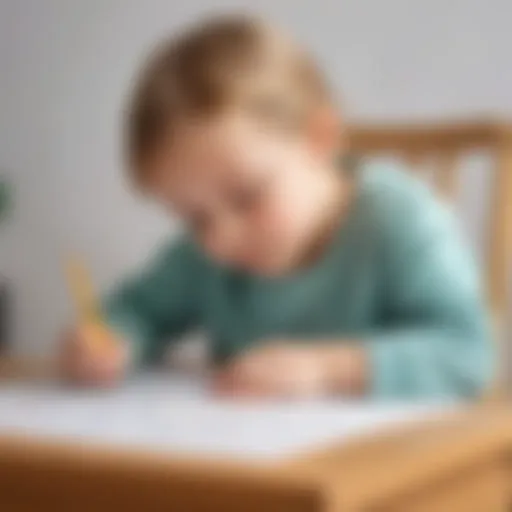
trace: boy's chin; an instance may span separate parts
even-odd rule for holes
[[[292,272],[294,267],[290,263],[285,261],[267,260],[256,260],[244,262],[241,266],[247,272],[266,278],[276,278],[284,276]]]

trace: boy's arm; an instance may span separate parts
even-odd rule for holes
[[[493,376],[494,356],[487,318],[482,301],[477,278],[468,252],[459,240],[448,213],[427,193],[396,205],[389,218],[390,224],[383,231],[383,263],[385,272],[382,301],[385,310],[383,330],[371,334],[365,343],[368,374],[368,388],[371,394],[379,396],[427,397],[474,396],[480,394],[491,382]]]
[[[161,249],[150,265],[142,271],[134,275],[119,286],[105,299],[105,310],[107,322],[117,334],[132,345],[135,361],[139,362],[155,360],[161,353],[165,342],[171,337],[180,335],[200,321],[200,280],[204,270],[201,260],[192,244],[185,240],[180,240]]]

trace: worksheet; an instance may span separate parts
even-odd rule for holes
[[[389,403],[335,399],[308,401],[248,401],[220,399],[211,395],[206,380],[194,379],[163,373],[153,373],[134,377],[119,387],[110,390],[70,389],[56,383],[3,383],[0,387],[0,435],[11,432],[28,436],[71,440],[154,451],[203,456],[208,455],[260,460],[280,458],[323,447],[330,442],[347,442],[363,436],[378,435],[397,426],[428,419],[436,419],[454,410],[455,405],[448,403]]]

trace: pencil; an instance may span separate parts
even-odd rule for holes
[[[108,334],[108,330],[101,309],[99,302],[96,297],[90,274],[82,261],[78,258],[73,256],[68,258],[66,265],[66,276],[70,292],[77,314],[79,325],[86,328],[92,343],[99,348],[108,348],[112,346],[112,341]]]

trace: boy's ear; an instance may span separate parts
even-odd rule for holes
[[[308,124],[307,135],[312,151],[320,157],[331,161],[343,150],[344,142],[344,132],[340,116],[332,108],[326,107],[318,108],[311,116]]]

